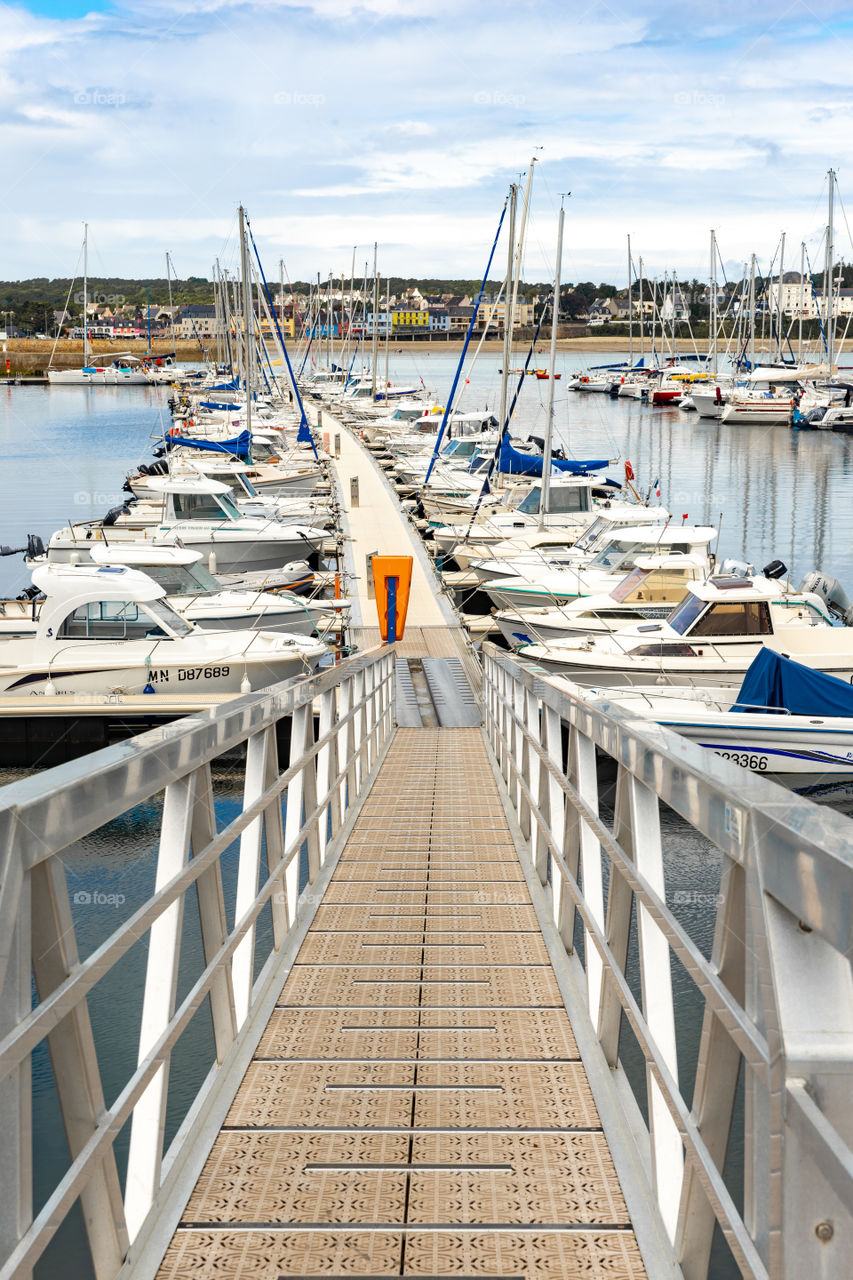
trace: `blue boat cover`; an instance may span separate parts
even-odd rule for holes
[[[235,378],[230,381],[219,384],[212,385],[206,389],[213,391],[234,390],[238,390],[239,388],[237,379]]]
[[[502,473],[535,476],[541,476],[543,468],[543,456],[526,454],[514,449],[504,436],[501,445],[499,464],[499,469]],[[608,464],[609,459],[580,460],[552,459],[552,472],[561,472],[578,475],[582,475],[599,470]]]
[[[785,657],[766,646],[759,652],[746,672],[734,709],[759,711],[768,708],[784,709],[795,715],[831,716],[853,716],[853,687],[842,679],[810,668]]]
[[[205,409],[227,411],[240,411],[241,405],[229,402],[201,401],[201,407]]]
[[[203,451],[220,452],[244,458],[249,458],[251,439],[249,431],[243,431],[239,436],[223,441],[191,438],[176,436],[166,436],[167,446],[171,448],[180,445]]]

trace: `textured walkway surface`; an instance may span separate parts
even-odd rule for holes
[[[577,1276],[632,1280],[646,1273],[478,729],[400,729],[357,822],[159,1272],[162,1280],[195,1277],[445,1277],[514,1280]]]
[[[441,601],[435,576],[424,561],[417,534],[410,524],[372,456],[350,431],[329,418],[330,429],[340,436],[340,456],[335,463],[348,526],[351,571],[355,580],[347,583],[347,594],[354,599],[353,625],[378,629],[376,606],[365,558],[370,554],[413,555],[413,570],[408,612],[408,626],[431,628],[457,626],[451,607]],[[357,478],[359,491],[358,506],[351,505],[351,481]]]

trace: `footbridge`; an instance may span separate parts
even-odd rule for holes
[[[347,506],[346,536],[363,643],[375,641],[367,566],[370,553],[411,548],[416,570],[407,633],[399,645],[371,647],[307,680],[240,698],[0,790],[0,1279],[39,1276],[134,1280],[234,1277],[451,1277],[482,1280],[844,1277],[853,1256],[853,987],[850,970],[853,864],[850,823],[662,730],[567,696],[491,646],[475,657],[390,489],[357,439],[341,428],[339,475]],[[74,888],[99,860],[127,865],[127,893],[100,894]],[[147,877],[131,879],[129,848],[141,840]]]

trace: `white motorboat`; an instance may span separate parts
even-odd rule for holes
[[[853,776],[853,691],[848,683],[788,659],[765,647],[750,665],[739,690],[719,688],[687,689],[683,687],[645,689],[581,688],[562,676],[550,676],[549,682],[608,711],[615,709],[626,712],[634,719],[648,719],[753,772],[762,773],[796,790],[810,790]]]
[[[99,543],[122,546],[145,538],[155,543],[179,543],[201,553],[212,572],[237,572],[279,568],[290,560],[303,559],[319,550],[326,536],[324,530],[300,523],[286,524],[278,520],[243,514],[233,500],[229,486],[200,476],[175,480],[168,477],[150,479],[152,491],[165,495],[165,513],[159,524],[105,524],[96,522],[67,526],[54,532],[48,544],[47,557],[52,562],[80,563],[88,559],[91,548]]]
[[[834,624],[823,600],[813,592],[795,592],[784,583],[761,576],[719,576],[689,585],[686,595],[664,622],[650,622],[621,629],[607,637],[524,646],[519,651],[526,661],[544,669],[564,673],[578,684],[625,687],[670,684],[702,686],[738,683],[762,647],[770,648],[805,665],[849,681],[853,676],[853,630]]]
[[[482,589],[499,609],[519,610],[561,606],[579,597],[608,592],[621,583],[627,573],[650,557],[665,555],[670,558],[680,555],[690,558],[691,564],[704,564],[705,575],[713,571],[714,561],[709,548],[718,531],[712,526],[660,526],[649,525],[614,530],[608,542],[591,558],[576,558],[573,564],[552,568],[526,563],[517,574],[490,578],[482,583]]]
[[[668,617],[676,603],[682,599],[690,582],[704,579],[708,574],[708,556],[655,556],[640,560],[611,591],[575,598],[561,607],[498,611],[493,620],[512,649],[522,645],[610,634],[625,626]]]
[[[778,395],[772,389],[765,394],[743,391],[733,391],[720,415],[720,421],[727,425],[763,425],[768,426],[791,425],[793,412],[796,401],[792,394]]]
[[[273,592],[224,587],[201,563],[201,553],[176,546],[157,546],[147,542],[122,547],[97,545],[91,550],[91,561],[98,565],[122,565],[140,570],[165,590],[168,604],[184,618],[209,630],[233,631],[250,628],[304,635],[327,632],[350,606],[347,600],[312,600],[288,591]],[[0,601],[0,637],[33,635],[37,628],[42,599],[28,594],[21,599]]]
[[[224,694],[246,692],[313,671],[328,651],[318,640],[262,631],[206,631],[195,627],[165,602],[166,590],[136,569],[95,564],[42,567],[33,572],[33,584],[44,593],[34,636],[0,640],[0,694],[84,694],[183,692]]]

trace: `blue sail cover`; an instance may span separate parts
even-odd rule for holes
[[[226,411],[240,411],[242,406],[238,404],[229,402],[206,401],[202,401],[200,407],[204,409]]]
[[[239,390],[238,380],[235,378],[230,381],[209,386],[206,390],[215,391],[222,391]]]
[[[166,436],[167,447],[171,448],[179,445],[203,451],[220,452],[244,458],[249,458],[251,442],[251,434],[247,431],[243,431],[239,436],[226,440],[211,440],[173,436]]]
[[[853,686],[840,678],[823,673],[784,657],[770,648],[763,647],[746,672],[734,709],[748,710],[783,709],[795,715],[838,716],[853,716]]]
[[[534,476],[541,476],[543,469],[543,457],[520,452],[512,447],[505,436],[502,440],[498,467],[501,473]],[[552,473],[559,472],[582,475],[599,470],[609,464],[609,459],[585,460],[566,460],[552,459]]]

